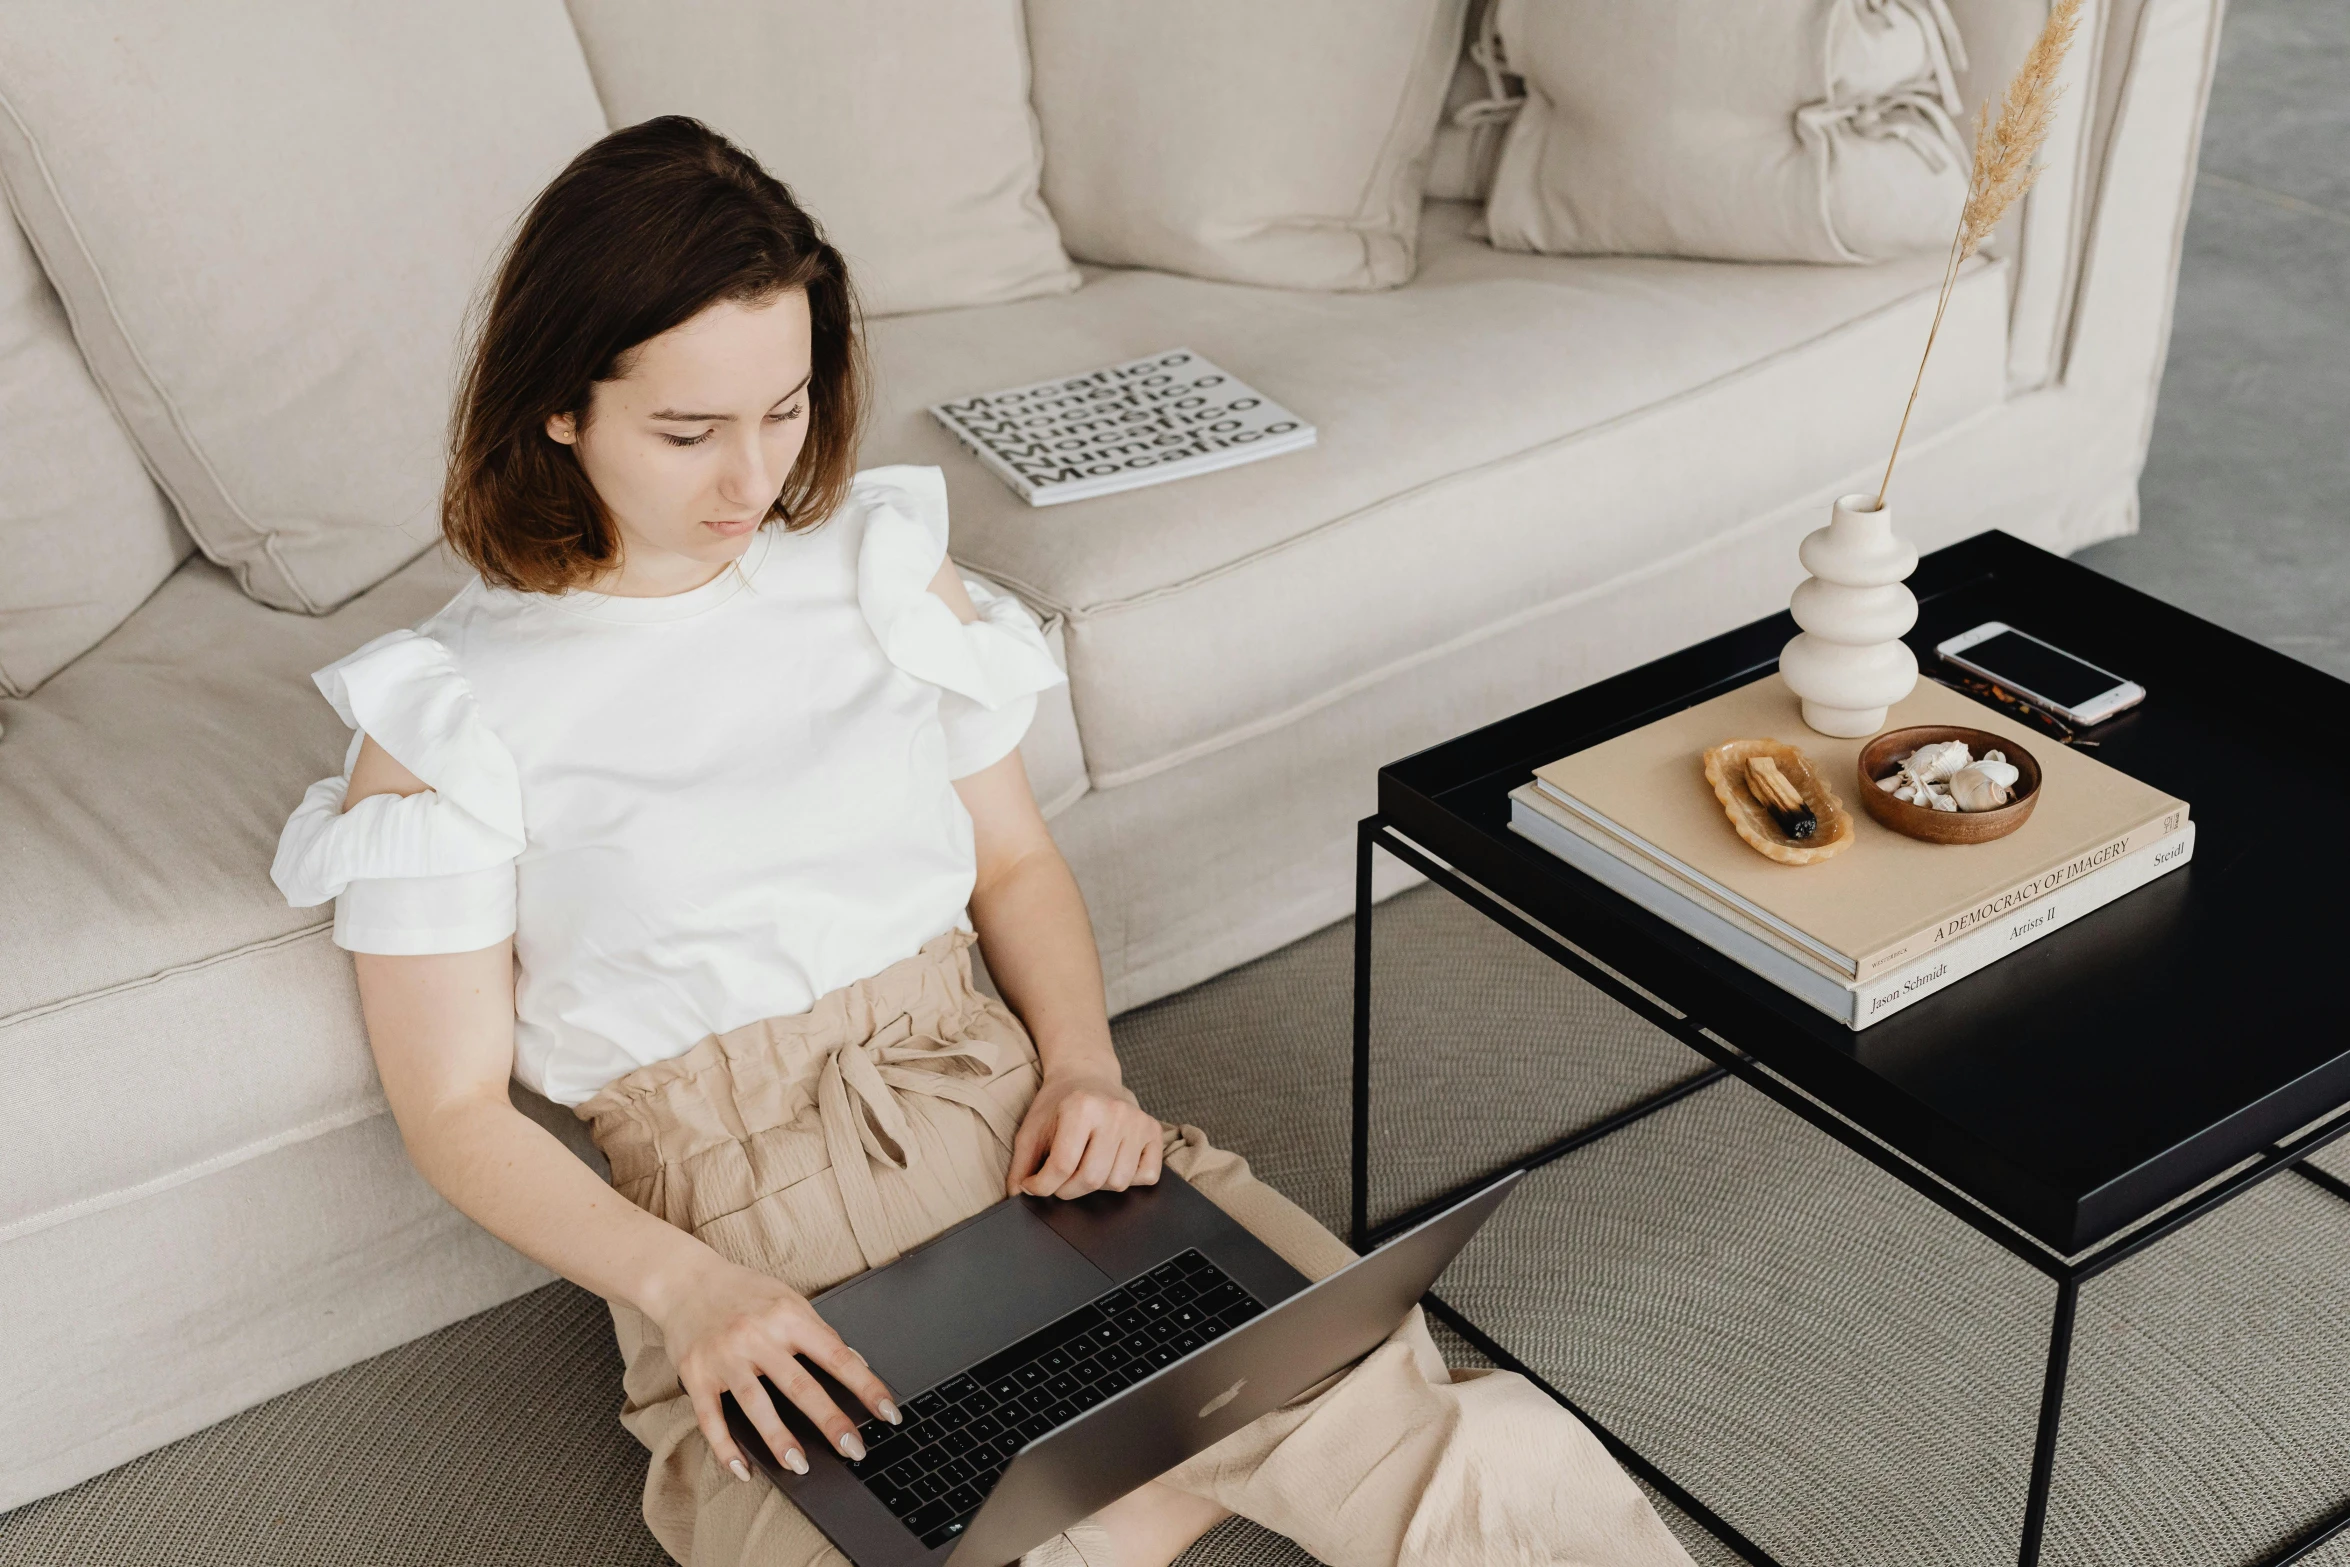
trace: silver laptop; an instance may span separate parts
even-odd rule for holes
[[[1170,1170],[1155,1185],[1065,1201],[1024,1197],[1003,1201],[897,1260],[815,1297],[813,1305],[897,1395],[903,1426],[864,1419],[865,1461],[849,1464],[769,1381],[766,1389],[808,1456],[808,1476],[783,1470],[729,1393],[721,1398],[732,1435],[761,1471],[859,1567],[998,1567],[1367,1354],[1389,1335],[1525,1172],[1513,1171],[1317,1283],[1307,1279]],[[814,1375],[845,1413],[863,1412],[853,1396],[818,1369]]]

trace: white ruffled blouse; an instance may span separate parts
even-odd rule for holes
[[[334,940],[351,951],[400,954],[471,951],[514,936],[517,961],[516,1078],[553,1101],[574,1106],[620,1075],[748,1022],[805,1011],[818,997],[906,957],[966,917],[976,867],[971,820],[950,783],[1010,753],[1029,727],[1038,692],[1063,681],[1036,622],[1016,600],[964,579],[982,618],[967,625],[927,587],[947,554],[946,492],[937,467],[865,469],[832,519],[801,534],[762,529],[738,565],[700,588],[664,598],[525,594],[474,583],[414,630],[389,632],[312,676],[354,735],[342,774],[313,784],[285,827],[271,875],[294,907],[336,901]],[[363,733],[430,787],[412,796],[377,795],[341,810]]]

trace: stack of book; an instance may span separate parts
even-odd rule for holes
[[[1513,830],[1853,1030],[1878,1022],[2190,861],[2195,841],[2187,803],[2019,725],[1995,709],[1926,679],[1888,715],[1887,728],[1937,724],[1986,730],[2017,742],[2042,764],[2040,799],[2021,828],[1985,844],[1937,845],[1906,837],[1874,822],[1855,797],[1860,741],[1823,737],[1802,724],[1797,700],[1775,674],[1538,768],[1533,781],[1511,792]],[[1737,837],[1702,773],[1702,752],[1729,739],[1773,737],[1800,748],[1853,816],[1857,839],[1834,857],[1801,867],[1769,861]]]

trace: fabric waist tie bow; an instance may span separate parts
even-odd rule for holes
[[[995,1046],[978,1041],[950,1042],[915,1034],[911,1017],[903,1015],[866,1040],[837,1046],[824,1060],[817,1083],[817,1100],[827,1152],[850,1227],[868,1268],[883,1267],[903,1254],[895,1244],[872,1162],[902,1173],[914,1171],[919,1156],[909,1095],[960,1103],[981,1117],[1008,1153],[1017,1132],[1017,1119],[979,1085],[1004,1065]]]

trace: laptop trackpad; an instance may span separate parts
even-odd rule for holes
[[[1087,1303],[1111,1287],[1112,1280],[1028,1209],[1028,1198],[1005,1201],[893,1263],[826,1292],[814,1302],[820,1313],[900,1397],[911,1395]]]

